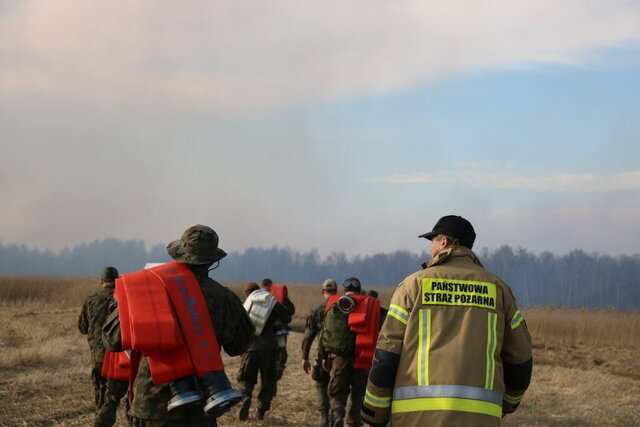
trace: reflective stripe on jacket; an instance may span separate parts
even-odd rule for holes
[[[440,252],[427,268],[408,276],[397,288],[392,298],[388,316],[380,335],[364,401],[363,414],[366,420],[384,423],[391,417],[392,424],[406,427],[426,425],[454,425],[499,426],[502,414],[514,411],[528,385],[531,372],[531,340],[526,325],[509,286],[496,276],[483,268],[474,253],[467,248],[456,246]]]

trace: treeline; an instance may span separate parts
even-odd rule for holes
[[[69,249],[68,248],[58,252],[28,248],[26,245],[10,244],[0,244],[0,274],[35,275],[45,275],[98,276],[102,268],[107,265],[115,265],[121,272],[135,271],[144,267],[145,263],[154,260],[165,261],[170,260],[163,245],[158,245],[147,250],[142,240],[132,240],[124,241],[113,238],[109,238],[86,244],[81,244]]]
[[[624,309],[640,309],[640,256],[613,256],[587,253],[578,249],[564,255],[557,255],[547,252],[537,255],[520,248],[514,250],[507,245],[496,250],[482,249],[478,254],[484,265],[509,283],[521,305],[560,305],[568,307],[614,307]],[[340,282],[350,276],[358,276],[365,287],[380,286],[394,286],[409,274],[417,270],[430,256],[425,252],[418,254],[405,251],[350,257],[341,252],[334,253],[322,258],[316,250],[301,253],[275,246],[271,248],[249,248],[241,252],[230,253],[210,275],[220,280],[257,281],[270,276],[275,282],[296,283],[319,283],[330,276]],[[141,269],[146,262],[162,262],[170,260],[162,244],[147,249],[142,240],[103,239],[58,252],[28,248],[24,245],[0,244],[0,274],[35,275],[63,275],[96,276],[104,265],[115,265],[122,273]]]

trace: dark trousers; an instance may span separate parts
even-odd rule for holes
[[[279,347],[276,351],[275,363],[276,369],[276,380],[280,380],[282,378],[286,365],[288,358],[288,354],[286,346],[284,347]]]
[[[329,373],[323,370],[321,364],[321,360],[317,358],[312,369],[312,378],[314,381],[319,404],[318,407],[323,423],[327,423],[329,419],[329,409],[330,409],[328,393],[328,386],[330,379]]]
[[[239,389],[250,399],[258,379],[259,373],[261,385],[258,395],[259,406],[258,411],[264,413],[269,410],[271,406],[271,402],[277,391],[276,368],[274,349],[267,351],[252,351],[244,353],[241,360],[241,366],[237,378]]]
[[[354,357],[346,357],[336,356],[333,360],[328,387],[328,394],[332,421],[344,419],[347,426],[360,426],[361,422],[360,411],[366,388],[369,371],[368,369],[358,369],[354,368]],[[350,401],[347,413],[347,401],[350,395]]]

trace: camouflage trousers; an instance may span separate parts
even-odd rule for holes
[[[320,413],[322,421],[322,425],[326,427],[330,418],[329,414],[330,404],[329,406],[328,387],[330,379],[329,373],[323,370],[321,364],[321,359],[316,359],[312,369],[312,378],[314,381],[319,404],[317,408]]]
[[[260,376],[260,390],[258,394],[258,400],[259,402],[258,411],[264,413],[270,409],[272,400],[276,394],[277,390],[276,367],[276,362],[273,349],[266,351],[250,351],[243,354],[241,360],[241,366],[237,375],[238,387],[242,393],[250,399],[258,380],[258,373]]]
[[[358,369],[354,368],[354,360],[352,356],[347,358],[339,356],[333,358],[328,387],[328,392],[330,408],[330,415],[333,422],[344,419],[347,426],[361,426],[361,421],[360,411],[366,388],[369,371],[368,369]],[[349,408],[347,412],[347,401],[350,396]]]
[[[112,427],[115,423],[117,410],[122,399],[127,394],[129,382],[128,381],[106,380],[103,404],[99,409],[94,423],[94,427]]]
[[[100,362],[99,363],[95,363],[92,369],[91,375],[94,388],[94,398],[97,411],[102,407],[105,398],[106,386],[107,379],[101,376],[102,367],[104,363]]]

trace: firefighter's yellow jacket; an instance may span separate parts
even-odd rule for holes
[[[405,278],[394,292],[387,317],[380,334],[362,408],[363,420],[374,425],[385,425],[390,418],[392,426],[499,426],[503,415],[516,409],[530,382],[532,367],[531,339],[525,322],[509,286],[495,275],[485,269],[472,251],[462,246],[454,246],[440,252],[424,269]]]

